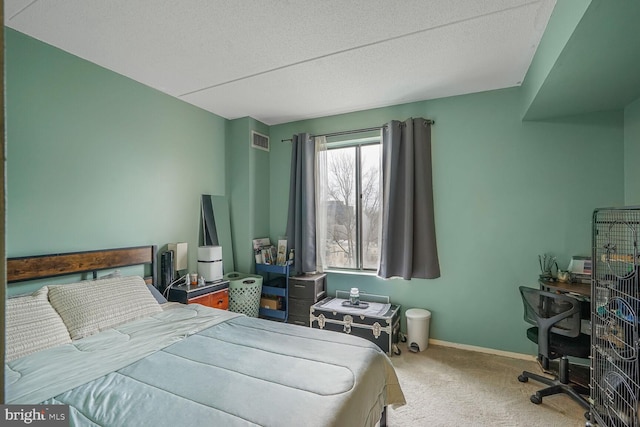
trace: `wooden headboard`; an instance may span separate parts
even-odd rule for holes
[[[157,284],[156,254],[157,246],[142,246],[135,247],[68,253],[53,254],[23,257],[7,258],[7,283],[12,283],[82,273],[93,272],[93,278],[97,278],[97,272],[101,270],[147,264],[151,265],[151,276],[145,277],[147,283]]]

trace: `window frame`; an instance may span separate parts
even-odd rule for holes
[[[343,140],[331,142],[327,142],[326,147],[327,152],[338,149],[355,147],[355,179],[356,195],[355,199],[356,223],[356,236],[355,267],[343,267],[326,265],[326,270],[344,273],[359,274],[375,274],[377,267],[369,268],[364,268],[363,220],[362,167],[362,147],[372,146],[375,145],[381,147],[382,139],[380,135],[378,136]],[[379,164],[378,173],[378,183],[381,184],[382,175],[381,164]],[[378,246],[380,243],[380,235],[378,235]]]

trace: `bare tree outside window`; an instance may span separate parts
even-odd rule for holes
[[[328,187],[327,196],[327,230],[325,259],[329,267],[356,269],[377,269],[380,211],[379,177],[380,173],[380,144],[363,146],[352,146],[327,150]],[[359,242],[357,228],[360,223],[362,238]],[[358,251],[362,246],[362,259],[359,263]],[[359,212],[361,212],[361,218],[357,218]],[[360,163],[360,170],[356,167]],[[360,210],[357,203],[361,203]]]
[[[378,265],[379,246],[380,208],[380,144],[361,147],[361,154],[362,176],[362,221],[363,269],[377,269]]]
[[[328,182],[327,221],[327,234],[326,259],[329,266],[344,268],[356,268],[356,249],[355,242],[356,234],[355,199],[356,188],[355,163],[355,147],[328,150],[327,155]]]

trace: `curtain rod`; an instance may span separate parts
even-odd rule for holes
[[[388,125],[382,125],[384,126],[377,127],[358,129],[354,130],[342,131],[324,134],[315,135],[311,135],[311,137],[318,137],[323,136],[328,137],[344,135],[356,133],[360,133],[379,130],[384,128]],[[293,140],[290,138],[288,139],[282,139],[281,142],[290,142]],[[435,121],[426,119],[426,122],[430,124],[435,124]]]

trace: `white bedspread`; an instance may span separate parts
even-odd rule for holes
[[[405,403],[397,378],[388,358],[378,347],[368,341],[347,335],[256,319],[197,305],[189,305],[172,309],[66,345],[39,352],[14,361],[5,366],[7,403],[69,403],[71,425],[104,426],[134,425],[247,426],[374,426],[384,405],[401,405]]]
[[[6,404],[37,403],[92,380],[124,367],[144,357],[211,326],[240,315],[235,313],[219,310],[214,310],[195,304],[178,309],[168,310],[146,318],[137,320],[63,346],[47,349],[13,361],[5,365]]]

